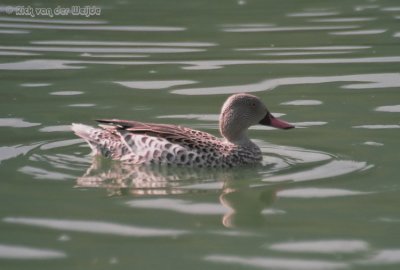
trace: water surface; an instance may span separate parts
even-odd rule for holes
[[[398,165],[399,161],[400,95],[399,7],[389,0],[324,2],[318,1],[180,1],[168,3],[157,1],[92,2],[102,10],[99,16],[18,16],[6,8],[16,3],[8,0],[0,6],[0,105],[0,168],[1,172],[0,267],[6,269],[108,269],[112,267],[152,269],[398,269],[400,262]],[[77,122],[92,124],[96,118],[117,118],[178,124],[218,134],[218,115],[221,105],[228,95],[239,92],[251,92],[263,99],[274,114],[296,125],[296,130],[284,131],[258,126],[252,128],[249,133],[262,150],[265,161],[258,166],[228,170],[127,166],[89,156],[89,148],[70,131],[70,123]],[[55,9],[57,5],[50,1],[21,1],[18,5]]]

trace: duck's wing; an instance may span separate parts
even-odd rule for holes
[[[152,137],[162,138],[167,140],[172,143],[179,144],[191,148],[196,148],[196,146],[213,143],[220,143],[221,141],[216,137],[208,133],[184,127],[176,125],[164,124],[146,123],[135,121],[124,120],[114,119],[99,119],[95,121],[100,123],[103,128],[120,132],[125,133],[145,135]]]

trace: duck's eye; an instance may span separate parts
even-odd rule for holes
[[[256,107],[256,103],[254,102],[252,102],[251,105],[251,107]]]

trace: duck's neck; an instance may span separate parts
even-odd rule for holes
[[[244,133],[238,134],[240,135],[234,138],[226,138],[228,141],[236,145],[244,147],[251,148],[257,147],[248,137],[246,133],[247,132],[242,132]]]
[[[220,118],[219,127],[221,135],[229,142],[236,145],[244,147],[258,147],[248,138],[247,133],[248,126],[243,125],[240,121],[235,121],[231,113],[227,112],[222,112]]]
[[[222,128],[220,128],[221,135],[224,137],[227,142],[234,144],[238,146],[250,148],[254,148],[254,147],[258,148],[248,137],[246,131],[239,131],[235,132],[231,130],[228,130],[228,131]]]

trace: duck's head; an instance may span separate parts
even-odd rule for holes
[[[220,116],[220,132],[227,140],[233,143],[241,143],[242,140],[248,140],[245,134],[248,128],[251,126],[259,124],[282,129],[289,129],[294,128],[294,126],[284,121],[274,117],[269,111],[263,102],[258,97],[248,94],[242,93],[230,96],[223,105]]]

